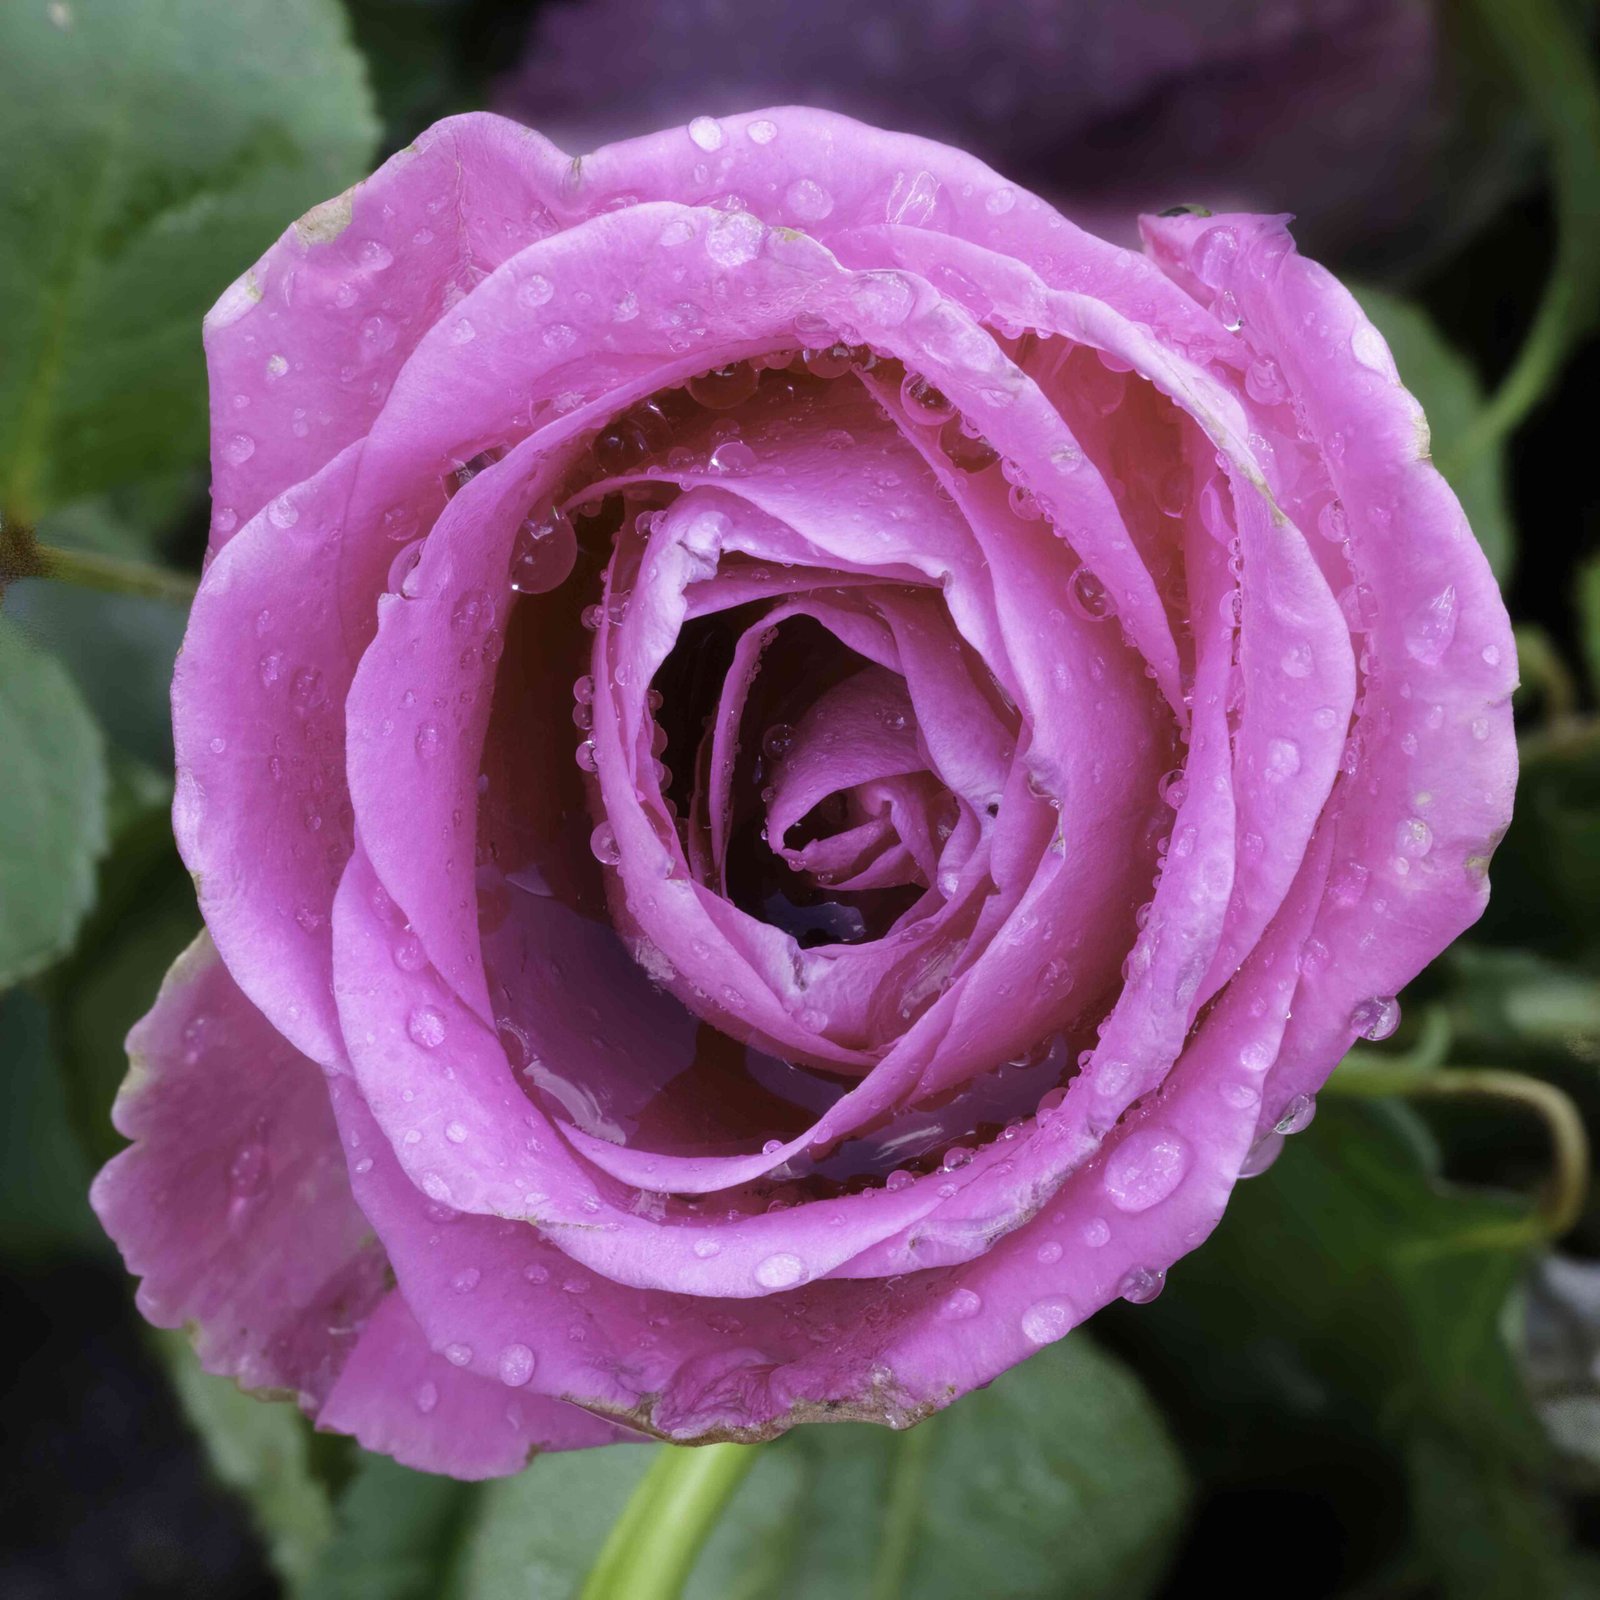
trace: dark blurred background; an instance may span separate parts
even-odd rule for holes
[[[371,85],[380,155],[443,113],[486,106],[522,117],[574,150],[704,113],[804,100],[960,143],[1109,235],[1130,239],[1136,210],[1187,201],[1297,212],[1301,246],[1373,290],[1406,377],[1434,415],[1467,416],[1513,363],[1545,287],[1563,220],[1529,98],[1466,6],[1385,0],[925,0],[919,4],[710,0],[347,0],[349,44]],[[1164,1413],[1193,1484],[1163,1598],[1222,1582],[1231,1594],[1360,1600],[1600,1595],[1600,1226],[1592,1200],[1560,1240],[1545,1238],[1535,1202],[1550,1170],[1550,1129],[1535,1108],[1470,1092],[1405,1099],[1328,1094],[1319,1120],[1235,1205],[1212,1244],[1178,1269],[1157,1306],[1116,1308],[1094,1324],[1101,1343],[1130,1362]],[[362,1572],[350,1453],[262,1424],[190,1381],[181,1406],[171,1386],[183,1363],[134,1314],[131,1285],[82,1200],[89,1173],[117,1144],[105,1121],[125,1032],[196,921],[166,827],[165,681],[183,620],[173,606],[19,583],[4,610],[62,659],[112,741],[112,838],[93,908],[72,952],[0,1001],[9,1100],[0,1155],[0,1326],[10,1331],[0,1475],[0,1594],[10,1600],[273,1596],[283,1592],[385,1596],[455,1592],[425,1560]],[[1416,985],[1390,1059],[1458,1071],[1506,1070],[1554,1088],[1592,1129],[1600,1123],[1600,1008],[1594,922],[1600,903],[1600,761],[1595,734],[1600,506],[1590,437],[1600,410],[1600,346],[1588,334],[1477,489],[1524,654],[1525,785],[1485,925]],[[158,473],[63,499],[46,524],[56,539],[197,569],[208,522],[201,432]],[[217,37],[244,57],[274,20],[270,4],[241,4]],[[222,252],[213,293],[251,262],[276,229],[264,221]],[[428,1503],[442,1520],[478,1515],[466,1499]],[[1395,1243],[1422,1240],[1428,1267],[1413,1273]]]

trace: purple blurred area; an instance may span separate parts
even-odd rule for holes
[[[827,0],[561,0],[536,9],[521,62],[497,83],[492,106],[535,126],[575,153],[696,116],[802,101],[956,144],[1053,200],[1094,230],[1131,243],[1136,213],[1182,203],[1297,213],[1301,248],[1342,265],[1389,271],[1437,254],[1482,219],[1520,164],[1502,136],[1501,117],[1455,35],[1462,8],[1417,0]]]

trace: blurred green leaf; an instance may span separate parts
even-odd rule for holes
[[[1592,556],[1578,565],[1575,591],[1579,628],[1579,641],[1592,693],[1600,698],[1600,556]]]
[[[371,155],[375,127],[364,75],[335,0],[140,0],[65,0],[0,7],[0,146],[8,153],[0,179],[0,302],[6,306],[6,360],[0,367],[0,516],[32,523],[54,506],[200,458],[207,433],[199,322],[210,305],[294,217],[359,177]]]
[[[827,1600],[867,1594],[874,1600],[1072,1596],[1074,1600],[1134,1600],[1153,1591],[1167,1569],[1189,1496],[1185,1470],[1159,1414],[1131,1371],[1079,1331],[905,1435],[855,1423],[801,1429],[764,1451],[710,1542],[687,1591],[690,1600]]]
[[[5,751],[5,781],[0,786],[0,989],[40,970],[67,947],[91,900],[94,863],[105,849],[107,780],[104,747],[99,731],[66,672],[54,659],[29,645],[9,619],[0,618],[0,750]]]
[[[1594,908],[1600,904],[1600,721],[1582,720],[1550,727],[1523,739],[1516,809],[1510,826],[1493,860],[1493,890],[1487,911],[1474,932],[1474,939],[1592,961],[1600,941]]]
[[[22,580],[7,588],[5,610],[33,642],[50,650],[65,665],[94,715],[116,745],[155,769],[171,771],[170,682],[186,619],[183,610],[161,600],[101,592],[46,580]]]
[[[312,1570],[292,1590],[295,1600],[439,1600],[449,1592],[449,1575],[460,1555],[467,1522],[481,1492],[479,1486],[409,1470],[384,1457],[364,1454],[337,1507],[337,1532]]]
[[[217,1478],[243,1497],[267,1546],[275,1568],[286,1582],[295,1583],[310,1573],[334,1532],[333,1512],[325,1486],[310,1465],[310,1425],[293,1406],[254,1399],[229,1380],[202,1371],[187,1340],[181,1333],[152,1330],[184,1412],[200,1439]]]
[[[1562,0],[1475,0],[1477,18],[1504,65],[1507,76],[1518,83],[1549,148],[1558,236],[1557,253],[1537,311],[1512,367],[1469,430],[1440,451],[1446,475],[1466,470],[1474,459],[1497,446],[1548,392],[1576,341],[1592,326],[1600,299],[1600,86],[1589,41]]]
[[[105,1249],[105,1241],[87,1203],[88,1168],[73,1137],[51,1047],[49,1016],[42,1002],[22,989],[0,996],[0,1064],[4,1067],[6,1110],[0,1121],[0,1254],[10,1260],[58,1255],[67,1251]]]
[[[117,787],[123,797],[124,819],[99,876],[94,908],[72,953],[51,972],[44,985],[54,1013],[55,1052],[79,1141],[97,1166],[116,1152],[122,1142],[110,1124],[111,1105],[128,1067],[123,1041],[134,1022],[149,1009],[170,963],[192,940],[200,924],[190,879],[175,851],[169,819],[170,786],[137,767],[123,767],[128,776]]]
[[[1436,457],[1447,463],[1454,441],[1468,435],[1485,405],[1481,384],[1467,359],[1449,345],[1420,307],[1388,292],[1365,285],[1356,290],[1358,300],[1390,346],[1403,383],[1424,407]],[[1515,534],[1508,507],[1503,453],[1497,440],[1446,473],[1496,577],[1506,581],[1515,562]]]
[[[1516,1291],[1527,1265],[1525,1204],[1500,1195],[1442,1184],[1405,1108],[1325,1098],[1315,1125],[1291,1143],[1268,1174],[1240,1188],[1212,1239],[1175,1272],[1161,1302],[1120,1316],[1114,1325],[1140,1355],[1216,1484],[1274,1482],[1291,1462],[1310,1493],[1331,1496],[1346,1527],[1358,1527],[1347,1508],[1368,1486],[1348,1477],[1386,1472],[1405,1490],[1408,1525],[1386,1529],[1364,1559],[1390,1558],[1409,1545],[1448,1600],[1497,1600],[1560,1593],[1566,1552],[1543,1487],[1550,1456],[1508,1340]]]

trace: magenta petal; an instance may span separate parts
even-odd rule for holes
[[[399,1292],[390,1290],[371,1315],[317,1417],[319,1428],[351,1435],[365,1448],[390,1456],[407,1467],[468,1480],[510,1475],[522,1470],[539,1452],[586,1448],[638,1438],[581,1409],[539,1393],[524,1393],[538,1359],[528,1346],[513,1342],[496,1353],[494,1378],[465,1370],[453,1345],[447,1355],[434,1352]]]
[[[382,1292],[386,1263],[352,1197],[322,1073],[289,1045],[245,998],[204,935],[175,963],[152,1010],[129,1034],[130,1070],[113,1112],[117,1128],[134,1142],[99,1173],[90,1194],[95,1210],[141,1283],[139,1309],[159,1327],[189,1327],[202,1365],[254,1391],[284,1393],[315,1410],[348,1357],[356,1331]]]

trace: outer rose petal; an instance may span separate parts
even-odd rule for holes
[[[139,1307],[159,1327],[191,1326],[202,1366],[254,1390],[285,1391],[313,1411],[326,1394],[365,1316],[382,1293],[386,1261],[353,1199],[322,1074],[286,1042],[242,995],[204,934],[174,965],[151,1012],[129,1035],[131,1068],[113,1112],[116,1127],[135,1142],[100,1171],[91,1190],[91,1203],[133,1272],[143,1277]]]
[[[579,1408],[540,1394],[522,1394],[537,1359],[527,1346],[511,1345],[500,1356],[496,1379],[477,1375],[432,1350],[399,1292],[390,1291],[370,1317],[318,1417],[318,1427],[351,1435],[364,1447],[393,1457],[403,1465],[469,1480],[514,1474],[540,1452],[585,1448],[638,1438]]]

